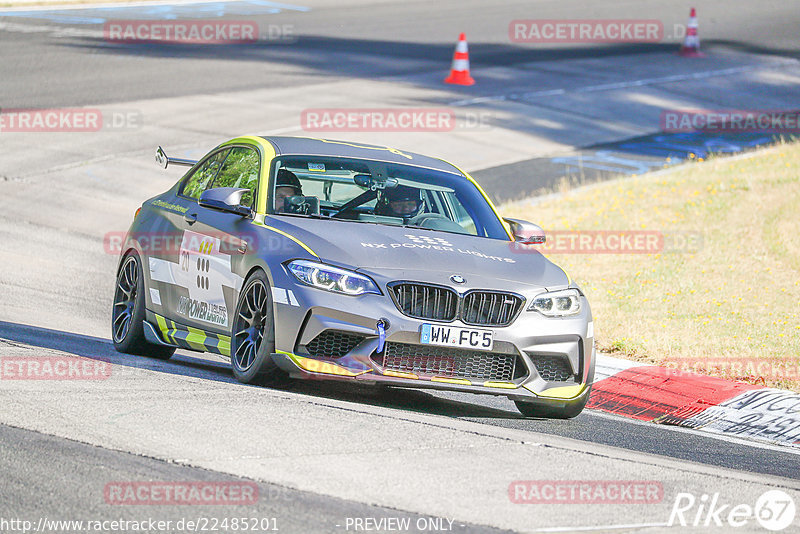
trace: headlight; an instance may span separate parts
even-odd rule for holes
[[[580,293],[575,289],[569,289],[560,291],[544,293],[536,296],[529,307],[529,311],[537,311],[548,317],[555,317],[573,315],[579,313],[581,308],[580,299]]]
[[[373,280],[358,273],[324,264],[305,260],[295,260],[286,265],[288,270],[300,281],[316,288],[349,295],[359,295],[367,293],[382,294]]]

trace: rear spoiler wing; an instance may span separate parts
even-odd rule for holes
[[[164,169],[166,169],[170,164],[177,165],[192,167],[198,162],[195,160],[191,160],[179,158],[174,158],[167,156],[165,152],[160,145],[157,149],[155,156],[155,160],[158,165]]]

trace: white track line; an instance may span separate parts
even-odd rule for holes
[[[79,4],[56,4],[29,6],[22,5],[18,7],[0,9],[0,16],[5,13],[36,11],[53,11],[76,10],[103,9],[137,7],[166,6],[180,6],[197,4],[220,3],[227,3],[240,1],[242,0],[155,0],[151,2],[147,1],[121,2],[117,3]],[[263,0],[257,5],[264,7],[301,11],[310,11],[309,7],[273,2],[264,2]]]
[[[458,100],[450,103],[449,106],[465,106],[488,102],[512,100],[520,100],[545,96],[553,96],[571,93],[584,93],[637,87],[688,80],[696,80],[719,76],[727,76],[764,68],[774,68],[798,64],[800,61],[793,59],[783,59],[766,64],[748,65],[701,72],[649,78],[581,87],[573,89],[557,89],[489,96]]]
[[[791,454],[800,456],[800,448],[794,447],[787,445],[776,445],[766,442],[758,441],[688,428],[673,425],[655,424],[649,421],[644,421],[615,414],[597,409],[593,409],[587,408],[583,413],[592,416],[630,423],[647,427],[651,429],[655,427],[674,432],[686,433],[735,444],[755,448]]]
[[[533,532],[548,532],[552,533],[569,532],[582,532],[604,530],[616,530],[636,528],[646,528],[665,527],[670,526],[669,523],[646,523],[642,524],[624,524],[616,525],[592,526],[552,527],[546,527],[533,530]]]

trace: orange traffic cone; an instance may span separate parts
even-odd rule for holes
[[[468,47],[465,35],[462,31],[459,37],[459,40],[456,46],[453,58],[450,75],[444,81],[446,83],[462,85],[472,85],[476,82],[470,75]]]
[[[679,55],[687,57],[704,57],[705,55],[699,51],[700,45],[698,33],[698,25],[695,8],[691,8],[690,16],[688,21],[685,39],[683,44],[679,52]]]

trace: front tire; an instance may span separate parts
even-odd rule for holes
[[[170,358],[174,352],[176,348],[151,344],[145,340],[143,328],[145,313],[144,286],[140,259],[136,252],[131,252],[125,258],[117,277],[112,312],[112,339],[114,347],[118,352],[147,356],[165,360]]]
[[[586,391],[581,400],[567,404],[562,407],[557,407],[516,400],[514,402],[517,408],[525,417],[538,418],[561,419],[570,419],[575,417],[581,413],[588,401],[591,391],[591,385]]]
[[[275,348],[273,305],[271,295],[271,289],[265,273],[260,270],[252,274],[244,285],[239,297],[233,323],[231,339],[231,362],[234,376],[239,381],[245,383],[267,383],[283,378],[283,373],[271,358]]]

